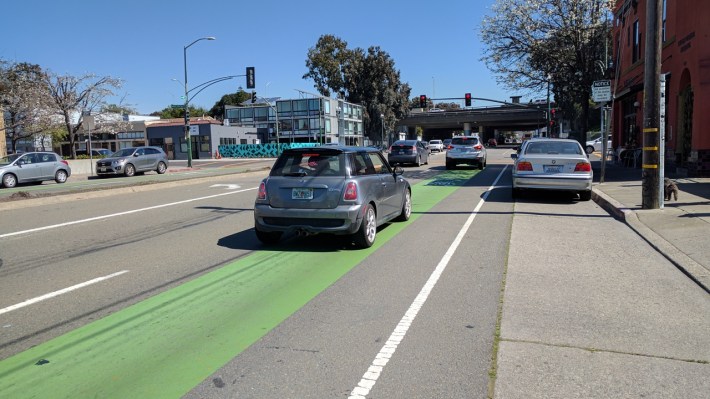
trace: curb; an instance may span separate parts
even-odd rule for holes
[[[593,188],[592,193],[592,200],[618,220],[622,221],[627,225],[654,248],[658,252],[670,261],[675,266],[708,293],[710,293],[710,272],[650,228],[640,221],[635,211],[625,207],[620,203],[607,195],[600,190]]]

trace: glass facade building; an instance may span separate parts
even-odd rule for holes
[[[252,106],[235,107],[231,106],[226,106],[224,118],[231,126],[257,127],[268,138],[267,142],[297,142],[338,143],[346,145],[363,145],[363,108],[359,105],[350,103],[340,100],[323,97],[283,100],[276,100],[275,105],[269,104],[256,104]]]

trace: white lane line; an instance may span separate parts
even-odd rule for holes
[[[0,309],[0,315],[15,310],[37,303],[41,301],[55,297],[90,285],[130,272],[128,270],[124,270],[106,276],[100,277],[57,291],[46,294],[23,302],[15,305]]]
[[[367,370],[358,384],[352,391],[348,399],[365,399],[377,381],[389,359],[393,356],[398,346],[403,340],[411,325],[447,266],[471,225],[477,214],[485,202],[491,191],[497,184],[508,166],[506,165],[485,193],[469,217],[427,281],[413,302]]]
[[[241,190],[228,192],[207,196],[169,203],[133,210],[106,215],[68,222],[20,231],[3,234],[0,234],[0,239],[13,236],[58,228],[76,224],[85,223],[93,221],[105,219],[151,210],[172,206],[183,204],[191,202],[204,200],[227,195],[235,194],[257,189],[259,187],[254,187]]]

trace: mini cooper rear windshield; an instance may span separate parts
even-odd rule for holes
[[[341,158],[339,153],[326,153],[314,151],[315,152],[300,152],[284,153],[276,162],[271,172],[271,176],[311,177],[334,176],[345,176],[345,168],[341,166]]]

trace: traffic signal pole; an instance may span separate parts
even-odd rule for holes
[[[642,209],[660,209],[660,204],[660,164],[659,149],[661,145],[659,125],[660,116],[659,107],[661,52],[661,34],[660,30],[662,11],[662,0],[647,0],[646,30],[647,34],[645,44],[646,51],[644,73],[643,132],[642,141]]]

